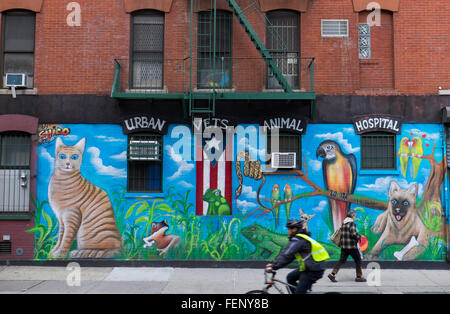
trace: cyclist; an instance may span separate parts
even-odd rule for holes
[[[300,265],[299,269],[294,270],[287,275],[287,282],[291,285],[296,287],[296,289],[289,287],[292,293],[299,294],[306,294],[308,290],[311,290],[313,284],[322,277],[326,268],[324,261],[330,257],[324,247],[315,240],[310,237],[310,233],[305,229],[304,220],[299,220],[288,220],[286,227],[288,228],[289,242],[287,247],[281,251],[272,263],[266,265],[266,272],[270,272],[285,267],[296,258]]]

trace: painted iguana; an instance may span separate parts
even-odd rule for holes
[[[272,260],[279,254],[281,250],[287,246],[289,239],[287,235],[278,234],[263,227],[257,224],[253,224],[242,229],[241,231],[242,235],[250,241],[257,249],[251,254],[255,258],[262,258],[264,253],[269,252],[270,256],[264,259]]]

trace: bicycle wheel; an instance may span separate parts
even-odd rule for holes
[[[266,291],[262,290],[253,290],[246,292],[246,294],[270,294]]]

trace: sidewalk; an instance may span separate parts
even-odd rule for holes
[[[0,294],[31,294],[35,293],[82,294],[98,293],[103,294],[115,293],[150,294],[242,294],[250,290],[262,288],[264,283],[263,269],[225,268],[188,268],[166,267],[86,267],[66,269],[65,267],[13,266],[0,266]],[[337,276],[339,283],[333,283],[325,276],[314,285],[313,293],[335,292],[364,294],[371,293],[450,293],[450,270],[387,269],[380,269],[378,274],[373,270],[364,270],[364,276],[368,278],[368,283],[358,283],[354,282],[355,269],[342,269]],[[290,269],[283,269],[278,272],[277,278],[284,280]],[[69,286],[79,281],[79,286]],[[327,270],[325,275],[331,271]]]

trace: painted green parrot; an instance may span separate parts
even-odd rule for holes
[[[403,176],[406,178],[409,161],[409,155],[411,147],[411,143],[412,143],[408,137],[403,137],[400,142],[399,152],[400,156],[401,171]]]
[[[421,137],[417,136],[415,136],[411,141],[412,143],[411,147],[411,151],[413,170],[413,179],[415,179],[418,173],[420,164],[422,160],[423,152],[423,141]]]
[[[272,192],[271,199],[273,202],[274,207],[277,203],[281,201],[281,195],[280,190],[278,184],[275,184],[273,187]],[[279,219],[279,214],[280,206],[274,208],[273,211],[275,218],[275,226],[277,229],[278,225]]]
[[[292,198],[292,190],[290,186],[290,185],[286,184],[284,188],[284,201],[293,199]],[[285,202],[286,219],[288,222],[290,215],[290,210],[292,203],[291,201],[290,201],[286,203]]]

